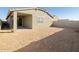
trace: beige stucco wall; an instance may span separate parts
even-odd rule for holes
[[[34,14],[33,27],[36,28],[49,28],[53,23],[53,21],[54,19],[50,17],[47,13],[37,10],[35,14]],[[39,22],[40,19],[38,18],[42,18],[41,21],[42,19],[42,23]]]
[[[50,27],[53,23],[53,21],[54,19],[50,17],[47,13],[37,10],[26,10],[22,11],[17,11],[21,13],[31,14],[32,16],[32,24],[33,28],[46,28]],[[43,21],[43,23],[38,23],[37,19],[38,21],[38,17],[42,17]]]
[[[75,28],[79,28],[79,21],[73,21],[61,20],[57,20],[59,21],[54,21],[53,25],[58,27],[62,27]]]
[[[28,28],[32,28],[32,15],[29,15],[23,18],[23,26],[27,27]]]

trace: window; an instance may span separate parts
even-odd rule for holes
[[[43,17],[37,17],[37,23],[43,23],[44,20]]]

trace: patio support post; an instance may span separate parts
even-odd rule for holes
[[[17,13],[18,12],[14,11],[13,16],[13,28],[15,32],[17,29]]]

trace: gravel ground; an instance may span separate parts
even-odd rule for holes
[[[79,32],[78,32],[74,29],[59,28],[51,27],[53,28],[45,29],[32,29],[34,30],[31,29],[17,30],[17,32],[16,32],[9,33],[11,32],[2,33],[1,31],[0,36],[0,51],[34,51],[43,52],[41,51],[45,52],[48,51],[49,52],[53,51],[52,52],[58,51],[59,53],[59,51],[63,52],[70,51],[68,52],[75,51],[79,51]]]

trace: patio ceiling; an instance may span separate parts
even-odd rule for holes
[[[17,12],[19,13],[16,15],[21,16],[28,16],[33,14],[31,14],[21,13]]]

